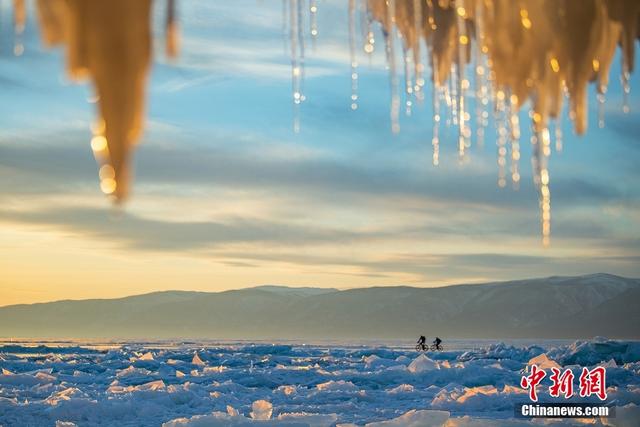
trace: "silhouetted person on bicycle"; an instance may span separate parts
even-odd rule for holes
[[[420,346],[424,351],[426,348],[426,344],[425,346],[426,341],[426,337],[423,335],[422,334],[417,342],[418,346]]]
[[[441,345],[442,341],[439,337],[438,338],[437,336],[433,342],[433,345],[434,343],[436,349],[441,349],[440,343]]]

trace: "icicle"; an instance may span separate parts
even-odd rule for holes
[[[315,50],[318,33],[317,17],[318,7],[317,0],[310,0],[310,4],[309,8],[310,14],[310,33],[312,40],[313,47]]]
[[[519,166],[520,154],[520,129],[519,118],[517,113],[518,101],[516,95],[510,95],[510,104],[508,109],[510,118],[509,122],[511,131],[511,137],[510,141],[511,145],[511,180],[514,189],[518,189],[520,180]]]
[[[469,38],[466,33],[466,26],[464,19],[466,12],[463,7],[458,7],[456,20],[458,39],[457,50],[458,54],[456,70],[457,68],[456,79],[457,100],[456,102],[458,110],[457,114],[458,128],[458,151],[460,159],[464,158],[468,144],[469,131],[466,124],[467,120],[466,103],[465,97],[468,86],[468,80],[465,79],[465,55],[467,47],[469,43]]]
[[[433,88],[433,135],[432,139],[433,153],[433,165],[438,167],[439,163],[439,128],[441,119],[440,112],[440,96],[438,86],[434,85]]]
[[[289,28],[290,34],[290,43],[292,70],[292,84],[293,106],[293,126],[294,132],[298,133],[300,129],[300,105],[304,100],[304,96],[302,91],[302,87],[304,63],[304,50],[301,20],[301,5],[300,0],[290,0],[289,11],[290,24]]]
[[[25,0],[13,0],[14,14],[14,47],[13,52],[15,56],[21,56],[24,52],[24,46],[22,38],[26,24],[26,9]]]
[[[65,35],[70,76],[75,79],[89,77],[95,86],[98,99],[99,126],[94,127],[91,145],[99,165],[100,186],[103,192],[120,201],[128,195],[132,150],[143,130],[145,94],[151,54],[151,30],[150,26],[151,0],[138,0],[133,3],[126,0],[95,1],[69,0],[62,2],[57,0],[59,5],[66,4],[62,20],[66,28]],[[104,49],[104,46],[118,46],[118,49]]]
[[[369,57],[370,62],[371,60],[371,56],[375,49],[375,38],[374,33],[372,27],[372,21],[369,16],[368,3],[367,1],[362,1],[363,7],[364,24],[365,32],[363,50]]]
[[[450,104],[450,121],[454,126],[458,126],[458,95],[457,72],[457,68],[453,64],[451,67],[449,82]]]
[[[497,137],[498,157],[497,161],[498,165],[498,186],[503,189],[506,185],[506,161],[507,149],[506,145],[507,141],[507,131],[505,115],[506,115],[505,96],[503,90],[498,90],[496,96],[496,119],[498,138]]]
[[[390,112],[392,133],[397,133],[400,131],[399,118],[400,103],[399,88],[396,64],[395,43],[395,39],[394,35],[396,30],[395,23],[395,0],[385,0],[386,8],[386,14],[387,28],[385,28],[386,35],[385,35],[387,58],[388,58],[390,77],[391,99]]]
[[[626,115],[630,110],[629,105],[630,83],[630,74],[628,66],[625,62],[623,66],[623,71],[621,76],[621,80],[623,89],[623,111]]]
[[[404,71],[405,83],[405,112],[406,116],[410,116],[412,111],[413,85],[413,81],[411,73],[411,57],[406,49],[404,49],[403,54]]]
[[[355,111],[358,107],[358,67],[356,51],[356,0],[349,0],[349,35],[350,55],[351,77],[351,109]]]
[[[423,88],[425,84],[424,75],[424,64],[422,60],[421,49],[421,44],[423,31],[422,26],[422,0],[413,0],[414,28],[416,40],[412,48],[414,60],[413,58],[415,68],[414,71],[415,84],[414,89],[415,96],[418,102],[420,102],[424,99]]]
[[[176,18],[175,5],[175,0],[167,0],[166,32],[166,44],[165,48],[167,57],[174,58],[178,55],[179,45],[178,36],[179,38],[179,32]]]
[[[562,131],[562,123],[561,118],[559,118],[554,122],[555,132],[554,131],[556,140],[555,145],[556,152],[562,152],[563,148]]]
[[[604,112],[604,108],[606,97],[606,92],[607,88],[603,85],[598,85],[598,91],[596,97],[597,97],[598,111],[598,127],[602,129],[605,125]]]

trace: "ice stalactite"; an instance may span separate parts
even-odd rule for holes
[[[357,44],[356,27],[357,0],[349,0],[349,46],[350,56],[351,78],[351,109],[355,111],[358,107],[358,72],[357,51],[356,42]]]
[[[309,8],[310,14],[310,33],[312,40],[313,46],[315,49],[316,40],[317,42],[318,30],[317,18],[318,10],[318,4],[317,0],[310,0],[310,4]]]
[[[13,0],[13,7],[14,14],[13,18],[14,28],[14,45],[13,52],[15,56],[21,56],[24,51],[24,45],[22,40],[22,36],[24,32],[27,18],[25,0]]]
[[[300,130],[300,104],[305,101],[305,96],[303,92],[304,72],[305,44],[303,17],[303,0],[289,0],[288,5],[284,4],[283,9],[283,13],[288,12],[288,27],[284,27],[287,31],[289,36],[292,82],[293,114],[293,129],[297,134]]]
[[[179,50],[179,32],[176,15],[176,0],[167,0],[166,29],[165,28],[166,36],[166,42],[165,49],[167,57],[174,59],[177,55]]]
[[[423,99],[425,64],[430,65],[433,88],[433,164],[440,161],[440,126],[443,121],[457,128],[457,145],[460,158],[465,160],[472,141],[473,127],[478,145],[487,138],[490,111],[494,111],[498,157],[498,184],[504,187],[509,176],[514,187],[520,180],[520,112],[525,105],[530,111],[534,150],[534,181],[539,190],[544,241],[548,242],[550,226],[550,193],[548,163],[554,132],[556,151],[562,149],[561,114],[565,108],[577,135],[587,131],[587,88],[593,82],[597,87],[598,125],[604,127],[604,108],[611,64],[620,45],[622,62],[623,111],[629,112],[630,75],[634,67],[634,46],[639,31],[640,1],[634,0],[355,0],[348,3],[351,74],[351,108],[358,107],[357,11],[362,10],[363,51],[370,55],[375,48],[374,26],[378,23],[384,36],[391,91],[390,120],[393,133],[400,130],[401,91],[405,100],[406,113],[410,113],[415,101]],[[68,71],[73,79],[89,79],[95,88],[98,111],[92,144],[100,169],[101,189],[121,201],[128,193],[131,149],[139,139],[143,127],[146,83],[151,57],[150,0],[36,0],[42,38],[46,45],[62,44],[66,47]],[[318,34],[318,0],[283,0],[283,30],[287,35],[291,64],[294,131],[300,131],[300,105],[305,99],[303,88],[305,64],[305,12],[309,13],[309,31],[313,42]],[[174,0],[167,0],[166,35],[166,54],[172,58],[178,51],[178,27]],[[22,35],[27,18],[25,0],[14,0],[14,55],[23,53]],[[399,48],[402,43],[403,67],[398,66]],[[404,67],[404,90],[400,91],[399,80]]]
[[[548,164],[552,143],[551,127],[553,123],[556,151],[562,150],[561,114],[564,100],[568,100],[568,113],[577,134],[585,134],[587,127],[587,86],[594,81],[597,87],[598,125],[604,127],[604,105],[610,67],[619,45],[622,51],[622,72],[619,78],[623,89],[623,112],[629,112],[630,75],[634,65],[634,42],[638,37],[640,2],[632,0],[567,0],[562,2],[533,0],[445,0],[403,1],[367,0],[371,21],[379,22],[387,38],[396,30],[403,42],[407,59],[412,51],[412,59],[416,67],[412,77],[418,80],[417,64],[422,63],[420,45],[424,42],[433,85],[433,164],[439,164],[440,132],[441,117],[445,118],[445,124],[457,127],[457,145],[460,158],[464,159],[471,144],[471,127],[475,126],[476,141],[479,146],[486,138],[489,114],[493,108],[498,150],[498,186],[505,187],[509,177],[515,189],[519,186],[520,176],[519,162],[521,156],[519,112],[526,104],[531,110],[534,151],[534,181],[539,191],[543,241],[548,244],[550,232],[550,193]],[[390,79],[396,78],[395,58],[388,54]],[[420,86],[415,84],[413,94],[406,84],[405,98],[408,105]],[[405,81],[410,81],[412,71],[405,65]],[[470,105],[475,107],[475,121],[471,120]],[[440,104],[445,106],[445,117],[440,114]],[[474,69],[471,74],[466,70],[470,65]],[[399,126],[392,117],[392,127]]]
[[[128,193],[131,172],[130,163],[133,147],[137,142],[143,130],[146,86],[151,54],[150,8],[152,0],[139,0],[132,2],[125,0],[96,1],[74,0],[38,0],[38,10],[43,40],[46,45],[64,44],[66,51],[68,74],[75,80],[89,79],[94,86],[98,100],[98,117],[92,131],[91,146],[99,167],[100,187],[104,193],[113,196],[119,201],[124,199]],[[175,31],[172,19],[168,24],[168,32]],[[171,50],[175,47],[175,43],[169,43]]]

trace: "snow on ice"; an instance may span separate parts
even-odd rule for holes
[[[520,378],[529,366],[570,368],[606,366],[609,401],[616,404],[617,418],[596,420],[596,425],[619,426],[639,425],[640,412],[640,343],[598,339],[563,345],[553,344],[524,347],[496,343],[475,348],[470,347],[435,353],[420,354],[407,348],[354,346],[279,345],[135,343],[97,347],[67,344],[46,346],[8,344],[0,347],[0,426],[167,426],[344,426],[410,426],[467,427],[532,425],[530,421],[513,418],[514,403],[527,401],[527,392],[519,386]],[[549,420],[546,425],[583,425],[575,420]],[[540,401],[552,401],[546,387],[539,387]],[[586,401],[576,395],[575,402]]]

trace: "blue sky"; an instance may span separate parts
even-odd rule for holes
[[[346,4],[338,1],[320,2],[317,48],[308,43],[300,133],[292,132],[290,63],[283,39],[280,1],[272,1],[180,2],[181,56],[173,63],[162,56],[162,6],[155,11],[156,55],[148,92],[148,120],[143,140],[135,155],[135,179],[132,197],[122,209],[115,209],[99,191],[96,166],[88,143],[95,105],[88,103],[90,87],[67,82],[62,51],[41,48],[33,13],[24,36],[26,53],[17,59],[10,54],[12,39],[5,24],[0,27],[0,269],[0,304],[68,298],[107,297],[165,289],[220,290],[269,283],[339,287],[405,284],[423,286],[541,276],[605,272],[640,277],[640,219],[638,182],[640,98],[636,95],[640,77],[632,75],[631,113],[622,114],[619,57],[614,64],[607,96],[605,129],[597,127],[595,95],[590,94],[589,129],[585,136],[574,136],[570,121],[563,120],[564,150],[551,156],[552,234],[551,247],[541,246],[537,193],[531,180],[530,147],[526,131],[522,138],[522,181],[519,190],[497,188],[495,134],[489,131],[484,148],[472,147],[467,164],[459,165],[454,131],[443,131],[440,166],[431,166],[432,109],[428,102],[415,108],[412,117],[401,117],[401,133],[390,133],[388,72],[379,47],[370,62],[360,53],[360,107],[350,111],[350,77]],[[8,4],[2,3],[2,24],[9,23]]]

